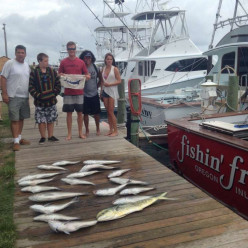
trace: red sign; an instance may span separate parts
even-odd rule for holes
[[[172,165],[182,173],[184,177],[209,193],[219,200],[228,205],[234,210],[238,212],[246,218],[248,218],[248,155],[247,151],[238,148],[207,137],[201,136],[196,133],[189,132],[174,126],[168,124],[168,140],[170,157]]]

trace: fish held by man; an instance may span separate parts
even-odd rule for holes
[[[95,169],[109,170],[116,169],[120,169],[117,167],[107,166],[100,164],[85,164],[87,165],[83,166],[81,170],[80,171],[80,172],[89,171]]]
[[[35,221],[42,221],[47,222],[53,220],[60,220],[69,221],[73,220],[77,220],[81,219],[77,217],[65,216],[67,215],[58,214],[54,213],[56,214],[42,214],[37,216],[32,219]]]
[[[153,204],[159,200],[166,200],[171,199],[164,196],[168,193],[166,192],[156,196],[150,197],[150,198],[138,201],[134,203],[129,203],[121,205],[117,205],[103,210],[98,213],[97,216],[97,221],[101,222],[106,221],[108,221],[118,219],[123,217],[134,212],[141,211],[145,208]]]
[[[74,178],[62,178],[61,181],[68,183],[66,184],[75,185],[80,185],[78,184],[85,185],[95,185],[94,183],[87,181]]]
[[[120,176],[125,173],[131,170],[132,169],[122,169],[120,170],[114,171],[108,175],[108,178],[111,178]]]
[[[134,195],[138,194],[142,192],[151,191],[149,190],[153,190],[156,188],[150,187],[138,187],[136,188],[131,188],[125,189],[120,192],[120,195]]]
[[[49,165],[38,165],[37,168],[43,170],[67,170],[67,169],[62,167]]]
[[[114,164],[119,163],[122,161],[117,161],[111,160],[113,161],[109,160],[87,160],[82,163],[87,164],[104,164],[102,165],[109,164]]]
[[[22,192],[26,192],[37,193],[46,191],[57,190],[61,190],[60,188],[51,186],[41,186],[37,185],[39,186],[28,186],[21,189]]]
[[[64,199],[70,198],[78,196],[81,196],[88,195],[88,193],[80,192],[82,193],[76,192],[48,192],[44,193],[38,193],[31,196],[29,196],[29,200],[39,202],[52,201]]]
[[[109,178],[110,181],[118,184],[127,184],[131,185],[130,184],[134,185],[134,184],[138,185],[136,184],[141,185],[148,185],[148,183],[143,181],[134,180],[126,178],[114,177]]]
[[[98,196],[109,196],[114,195],[125,187],[126,187],[127,184],[122,184],[124,185],[116,186],[118,187],[107,188],[96,190],[93,191],[94,194]]]
[[[33,210],[33,211],[42,213],[47,214],[49,214],[57,212],[64,209],[77,202],[79,202],[79,198],[77,196],[70,201],[66,203],[62,204],[47,204],[45,205],[35,204],[29,207]]]
[[[80,161],[68,161],[64,160],[62,161],[58,161],[53,163],[52,165],[55,166],[61,166],[72,165],[82,162]]]
[[[71,221],[67,222],[55,221],[48,221],[48,223],[51,229],[56,232],[63,232],[67,234],[69,234],[72,232],[79,230],[79,229],[89,227],[97,224],[97,221],[95,220],[91,220],[93,221]]]
[[[20,187],[21,186],[34,186],[40,184],[41,184],[52,181],[53,180],[55,179],[53,178],[49,179],[45,179],[29,180],[25,180],[18,183]]]

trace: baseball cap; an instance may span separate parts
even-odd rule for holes
[[[88,52],[83,56],[88,57],[92,57],[92,54],[89,52]]]

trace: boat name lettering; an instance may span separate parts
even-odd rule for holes
[[[152,112],[144,109],[142,109],[141,115],[149,118],[152,119]]]
[[[197,143],[196,147],[192,146],[190,146],[190,143],[186,135],[184,135],[182,136],[181,147],[181,154],[179,150],[177,153],[177,157],[179,161],[179,162],[183,162],[185,158],[185,156],[187,156],[194,160],[199,162],[204,165],[209,167],[214,170],[218,172],[220,172],[220,164],[223,163],[224,157],[222,154],[219,158],[212,156],[210,156],[210,150],[207,148],[205,152],[201,151],[199,143],[198,145]]]
[[[221,173],[220,168],[221,165],[224,161],[224,155],[221,154],[219,158],[211,155],[210,149],[207,148],[204,152],[198,143],[196,146],[191,146],[188,137],[183,134],[181,142],[181,151],[177,151],[177,156],[178,160],[182,163],[186,157],[188,157],[196,161],[209,168],[217,173]],[[226,190],[229,190],[233,188],[235,178],[237,178],[237,171],[239,171],[240,175],[238,178],[238,183],[245,185],[246,176],[248,176],[248,170],[240,169],[238,165],[244,164],[244,159],[240,156],[234,156],[232,161],[229,165],[231,168],[229,173],[228,171],[228,175],[224,174],[225,173],[220,174],[219,180],[220,186]],[[208,178],[212,177],[210,173],[196,165],[195,166],[195,170]],[[217,182],[215,178],[213,181]]]

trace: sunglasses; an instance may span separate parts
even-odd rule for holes
[[[67,48],[68,51],[72,50],[76,50],[76,48]]]

